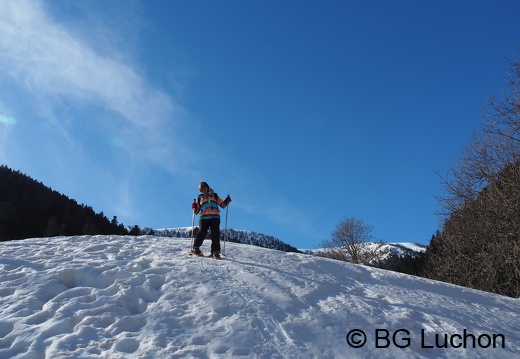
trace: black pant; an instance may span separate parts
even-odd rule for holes
[[[210,228],[212,242],[211,247],[211,252],[220,252],[220,218],[212,218],[210,219],[201,219],[199,222],[199,231],[195,239],[194,246],[196,248],[202,245],[208,231]]]

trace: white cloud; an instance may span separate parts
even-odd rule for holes
[[[102,131],[118,131],[117,136],[126,135],[128,139],[121,138],[120,143],[137,143],[134,153],[130,153],[130,157],[171,163],[168,158],[177,150],[182,150],[182,145],[175,148],[171,146],[175,120],[181,110],[171,97],[150,85],[144,77],[139,74],[135,64],[123,62],[119,56],[111,58],[109,54],[97,52],[85,39],[57,22],[40,1],[0,1],[0,69],[36,98],[39,105],[38,113],[54,125],[59,133],[70,141],[70,132],[65,127],[72,121],[78,121],[77,116],[65,119],[54,114],[58,107],[97,108],[97,115],[88,121],[98,122]],[[113,115],[99,114],[108,109]],[[108,137],[116,135],[102,134]]]
[[[103,12],[107,5],[95,10],[87,3],[78,4],[81,11],[70,11],[76,4],[45,2],[37,0],[1,0],[0,5],[0,106],[0,160],[12,167],[23,170],[61,192],[98,210],[102,210],[141,222],[143,202],[151,200],[139,195],[147,186],[147,179],[163,176],[191,173],[190,165],[196,155],[186,143],[184,132],[186,113],[171,96],[150,82],[145,64],[137,62],[135,36],[140,30],[140,11],[113,9],[109,16]],[[4,124],[13,122],[11,118],[17,118],[16,126]],[[137,28],[120,27],[123,23]],[[127,21],[128,15],[136,17]],[[77,22],[72,16],[80,16]]]
[[[31,161],[33,171],[51,186],[82,202],[110,212],[110,208],[123,217],[137,218],[149,199],[140,199],[139,192],[159,177],[171,179],[157,168],[176,175],[183,193],[186,185],[215,176],[231,182],[226,188],[243,188],[243,183],[258,184],[257,175],[240,165],[231,165],[232,154],[221,155],[217,143],[201,124],[190,123],[190,134],[183,133],[187,115],[171,96],[157,88],[146,76],[147,69],[124,51],[137,45],[124,43],[133,41],[134,37],[119,35],[113,43],[106,39],[108,34],[117,33],[118,26],[109,29],[98,24],[111,25],[105,18],[97,22],[90,19],[78,26],[50,3],[34,0],[0,0],[0,101],[9,102],[9,113],[0,107],[0,112],[18,119],[17,126],[7,126],[18,131],[3,131],[0,146],[0,159],[17,167],[24,161]],[[282,200],[265,205],[269,210],[258,211],[258,208],[240,208],[248,214],[259,215],[280,224],[302,222],[302,211]],[[234,182],[236,172],[241,175]],[[4,99],[7,91],[10,100]],[[31,167],[24,163],[23,168]]]

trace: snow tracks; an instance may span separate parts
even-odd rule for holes
[[[367,358],[386,357],[399,358],[518,357],[520,337],[517,331],[520,303],[516,300],[409,276],[302,254],[287,253],[228,242],[223,262],[186,255],[191,241],[160,237],[100,236],[80,236],[37,239],[0,243],[0,357],[19,358],[267,358]],[[477,333],[495,332],[504,334],[507,339],[506,349],[467,349],[423,348],[419,340],[422,330],[428,334],[460,332],[464,329]],[[374,332],[378,329],[393,331],[406,328],[410,334],[410,345],[406,347],[375,348]],[[346,335],[353,329],[363,330],[368,336],[366,346],[358,349],[347,346]]]

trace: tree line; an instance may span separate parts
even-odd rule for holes
[[[422,276],[463,286],[518,298],[520,297],[520,59],[510,61],[512,71],[506,78],[508,87],[499,98],[492,95],[482,117],[482,125],[465,148],[458,160],[441,179],[444,185],[444,194],[438,198],[441,205],[440,215],[443,221],[442,228],[433,235],[424,255],[407,257],[378,259],[378,246],[367,247],[366,243],[374,240],[371,235],[372,227],[354,217],[343,219],[332,233],[331,238],[323,242],[324,250],[322,254],[326,256]]]
[[[498,97],[492,95],[483,115],[483,125],[465,148],[458,161],[443,178],[445,193],[439,198],[442,208],[440,215],[445,219],[443,227],[433,238],[428,249],[425,271],[427,277],[460,285],[513,297],[520,297],[520,61],[517,59],[510,62],[512,71],[507,77],[508,89]]]
[[[102,213],[97,213],[90,207],[77,202],[18,171],[13,170],[3,164],[0,168],[0,241],[37,237],[46,237],[67,235],[102,234],[130,234],[123,224],[119,224],[115,216],[110,220]]]

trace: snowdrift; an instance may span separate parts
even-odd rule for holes
[[[520,301],[514,299],[405,275],[302,254],[288,253],[241,244],[227,243],[223,261],[187,256],[190,240],[146,236],[82,236],[34,239],[0,243],[0,358],[11,358],[335,358],[520,358]],[[202,249],[209,250],[209,240]]]

